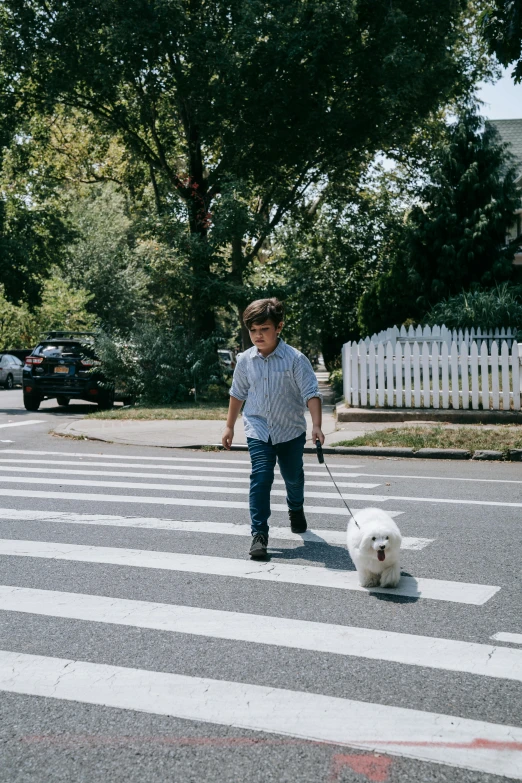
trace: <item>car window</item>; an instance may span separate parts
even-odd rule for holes
[[[78,343],[65,343],[54,342],[50,343],[45,343],[41,344],[33,351],[33,355],[51,358],[56,358],[68,356],[77,357],[81,356],[82,352],[82,346]]]
[[[23,363],[16,357],[15,356],[11,356],[10,358],[12,366],[17,367],[23,366],[22,365]]]

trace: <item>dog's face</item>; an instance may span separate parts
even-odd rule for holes
[[[385,561],[387,553],[391,550],[396,551],[400,545],[400,540],[394,532],[375,529],[365,534],[361,546],[361,550],[368,555],[374,556],[381,562]]]

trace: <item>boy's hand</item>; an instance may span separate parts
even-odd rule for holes
[[[224,430],[222,436],[222,444],[225,449],[230,450],[232,443],[234,435],[234,428],[226,426]]]
[[[314,446],[317,439],[319,439],[321,445],[324,445],[325,437],[320,427],[316,426],[312,426],[312,442]]]

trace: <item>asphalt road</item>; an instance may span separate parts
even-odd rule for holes
[[[378,506],[394,512],[405,541],[400,588],[379,593],[354,589],[354,570],[344,544],[346,512],[324,470],[310,457],[306,457],[308,522],[315,535],[290,537],[281,484],[274,484],[270,561],[256,564],[248,560],[247,501],[249,464],[247,455],[131,447],[63,439],[48,434],[58,417],[73,416],[75,408],[63,414],[51,400],[36,414],[20,410],[21,391],[0,392],[0,779],[4,783],[71,781],[183,781],[343,783],[354,781],[453,781],[489,783],[522,779],[522,610],[520,576],[522,469],[515,464],[330,457],[328,462],[352,508]],[[514,634],[510,641],[491,640],[495,634]]]

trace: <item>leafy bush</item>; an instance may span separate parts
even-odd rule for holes
[[[343,376],[342,369],[336,369],[330,373],[329,377],[329,381],[335,394],[336,398],[343,395]]]
[[[475,288],[445,299],[436,304],[427,314],[424,322],[429,325],[444,324],[449,328],[462,329],[476,327],[491,329],[511,326],[522,329],[522,290],[518,287],[505,283],[490,289]]]
[[[180,402],[226,399],[228,391],[224,378],[224,373],[218,359],[216,339],[194,340],[181,326],[171,329],[148,323],[137,327],[127,339],[102,334],[97,338],[96,350],[106,378],[115,384],[116,388],[124,390],[125,394],[144,404],[165,405]]]

